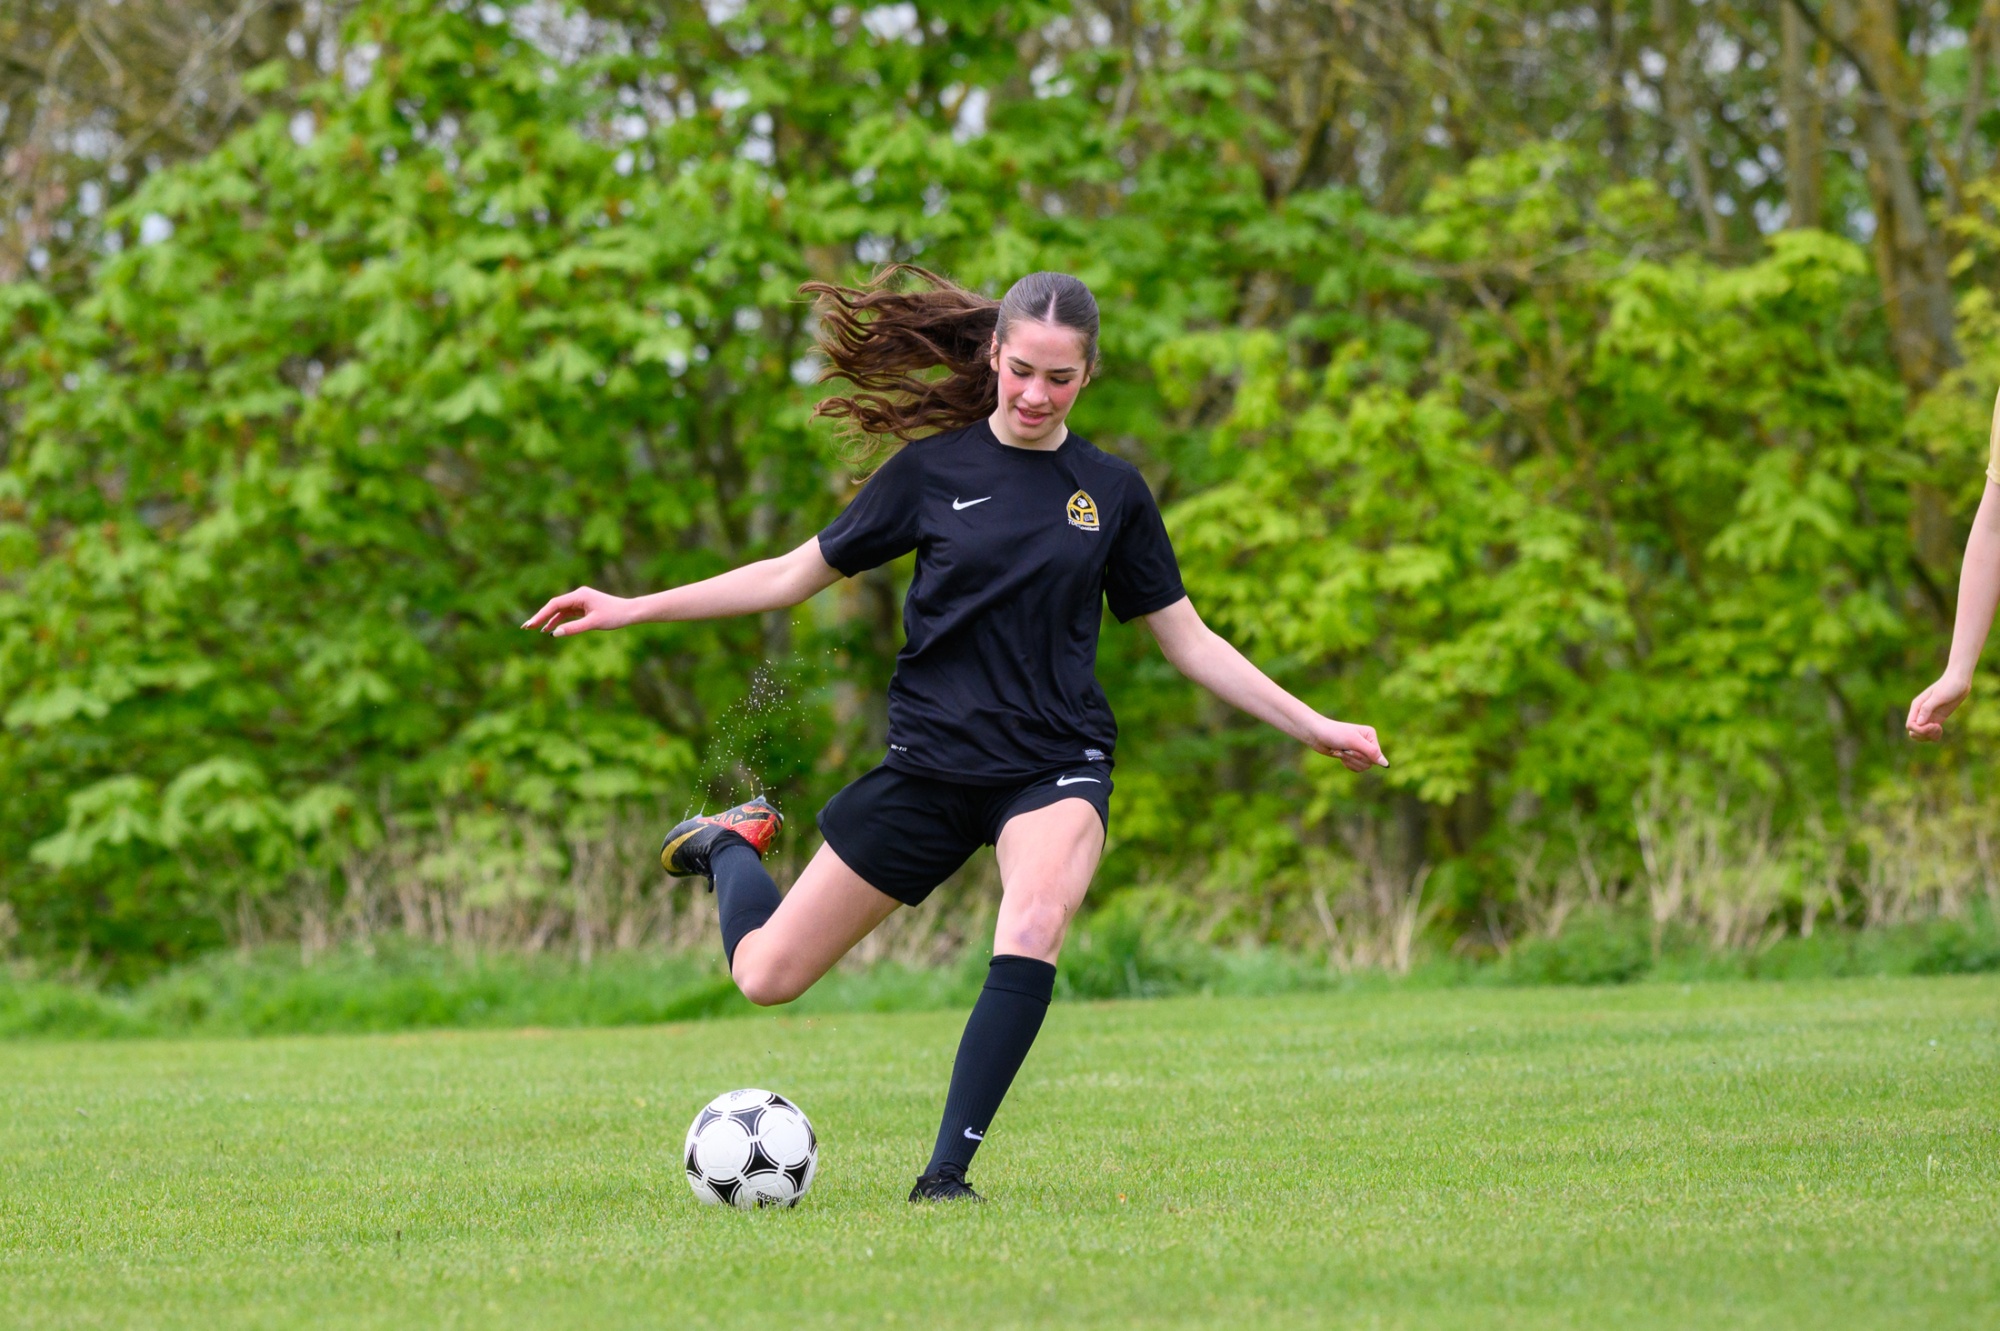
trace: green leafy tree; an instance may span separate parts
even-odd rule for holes
[[[913,229],[929,204],[893,159],[957,152],[939,82],[968,78],[967,52],[1005,51],[1006,21],[976,18],[966,40],[912,45],[812,5],[662,26],[645,55],[532,27],[532,12],[491,23],[451,5],[368,10],[355,31],[379,52],[363,87],[317,89],[309,142],[274,115],[199,161],[152,179],[116,220],[168,217],[173,234],[103,262],[87,298],[68,309],[31,286],[6,294],[17,435],[7,465],[7,589],[0,601],[0,697],[5,697],[8,891],[29,929],[107,954],[171,954],[214,942],[243,901],[337,869],[347,851],[445,807],[493,811],[492,853],[510,853],[507,816],[587,820],[620,803],[688,791],[699,775],[695,747],[761,657],[816,687],[832,651],[880,656],[884,642],[807,616],[797,645],[788,622],[697,625],[553,647],[514,627],[550,592],[588,580],[623,592],[686,581],[798,542],[842,503],[845,473],[807,422],[810,341],[795,287],[816,268],[858,272],[828,250]],[[834,736],[814,711],[768,754],[767,779],[796,780]]]
[[[911,258],[992,289],[1037,266],[1078,272],[1105,305],[1105,367],[1075,419],[1083,434],[1141,465],[1165,503],[1196,604],[1246,649],[1321,709],[1379,725],[1396,767],[1361,780],[1228,713],[1173,676],[1138,629],[1107,627],[1100,665],[1122,721],[1119,812],[1100,895],[1148,885],[1150,905],[1261,938],[1339,923],[1328,894],[1361,884],[1403,960],[1424,924],[1499,941],[1524,925],[1525,862],[1552,845],[1619,894],[1644,873],[1633,810],[1665,789],[1756,805],[1785,836],[1821,838],[1835,877],[1863,872],[1868,801],[1929,772],[1900,748],[1896,719],[1940,652],[1956,541],[1971,507],[1995,336],[1977,181],[1949,214],[1966,363],[1938,382],[1908,372],[1907,302],[1884,315],[1883,273],[1923,266],[1817,230],[1750,236],[1751,210],[1806,189],[1829,216],[1895,183],[1737,177],[1744,206],[1722,219],[1721,164],[1762,160],[1770,90],[1736,67],[1710,80],[1745,128],[1698,190],[1686,101],[1647,121],[1625,75],[1649,68],[1634,31],[1299,5],[832,4],[471,6],[436,0],[359,7],[340,73],[196,159],[155,173],[106,222],[123,247],[97,261],[76,299],[31,282],[0,290],[0,892],[31,950],[136,969],[216,944],[345,887],[358,858],[401,836],[445,845],[477,892],[560,898],[573,855],[627,815],[677,809],[758,776],[799,812],[876,758],[903,571],[878,570],[787,616],[543,642],[515,628],[549,594],[583,582],[626,593],[684,582],[797,544],[835,514],[865,468],[809,422],[818,367],[798,284]],[[1689,98],[1712,71],[1683,43],[1660,91]],[[1575,67],[1590,77],[1517,81],[1509,70]]]

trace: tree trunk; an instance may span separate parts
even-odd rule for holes
[[[1922,95],[1903,44],[1895,0],[1828,0],[1825,25],[1857,69],[1862,86],[1853,104],[1859,136],[1868,154],[1867,178],[1875,213],[1874,255],[1899,372],[1907,386],[1919,391],[1930,387],[1945,370],[1958,363],[1947,255],[1943,238],[1928,216],[1909,145]]]
[[[1988,93],[1988,67],[1994,57],[1996,36],[2000,36],[2000,0],[1984,0],[1979,17],[1969,36],[1967,53],[1968,71],[1966,96],[1960,113],[1959,142],[1956,154],[1956,175],[1961,182],[1970,180],[1987,168],[1978,149],[1978,124],[1985,111]]]
[[[1626,179],[1630,174],[1630,129],[1626,112],[1626,101],[1621,81],[1626,71],[1620,32],[1620,0],[1596,0],[1596,18],[1599,36],[1600,79],[1605,116],[1605,150],[1611,173],[1615,179]]]
[[[1677,145],[1686,164],[1691,191],[1710,251],[1720,251],[1725,241],[1723,221],[1715,201],[1705,147],[1694,118],[1693,102],[1684,70],[1685,46],[1681,33],[1680,0],[1652,0],[1653,23],[1664,61],[1663,80],[1667,115]]]
[[[1802,229],[1821,225],[1824,112],[1820,99],[1820,89],[1808,66],[1816,54],[1810,32],[1797,8],[1787,0],[1781,4],[1781,96],[1785,117],[1786,190],[1790,226]]]

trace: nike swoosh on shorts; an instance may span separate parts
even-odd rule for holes
[[[1078,777],[1058,778],[1055,784],[1059,787],[1080,783],[1101,783],[1098,778]]]
[[[981,503],[987,502],[992,496],[991,495],[968,501],[961,502],[955,498],[952,506],[956,512]]]

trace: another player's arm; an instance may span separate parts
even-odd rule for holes
[[[1963,557],[1953,635],[1946,667],[1941,677],[1913,701],[1905,724],[1910,738],[1925,742],[1941,740],[1944,722],[1969,695],[1973,676],[2000,601],[2000,399],[1996,399],[1995,412],[1990,433],[1988,478]]]
[[[1907,721],[1908,735],[1919,741],[1936,741],[1942,739],[1943,723],[1970,693],[1973,675],[2000,602],[2000,485],[1989,478],[1976,514],[1963,559],[1954,629],[1946,668],[1939,679],[1912,701]]]
[[[1143,617],[1169,662],[1181,673],[1228,703],[1358,772],[1373,766],[1388,766],[1373,728],[1325,718],[1274,682],[1232,645],[1205,624],[1189,599],[1185,598]]]
[[[824,561],[817,535],[785,555],[758,561],[693,584],[634,598],[622,598],[585,586],[553,598],[521,626],[563,637],[595,629],[607,630],[640,623],[713,619],[760,613],[797,605],[839,580],[843,576]]]

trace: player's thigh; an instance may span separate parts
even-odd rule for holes
[[[1033,957],[1054,963],[1071,920],[1084,899],[1104,846],[1105,830],[1097,810],[1086,800],[1070,798],[1009,818],[995,844],[1004,893],[995,930],[994,953]]]
[[[786,1002],[804,992],[901,904],[870,885],[841,860],[830,846],[822,845],[767,923],[740,939],[732,965],[732,974],[747,997],[760,1004]]]

